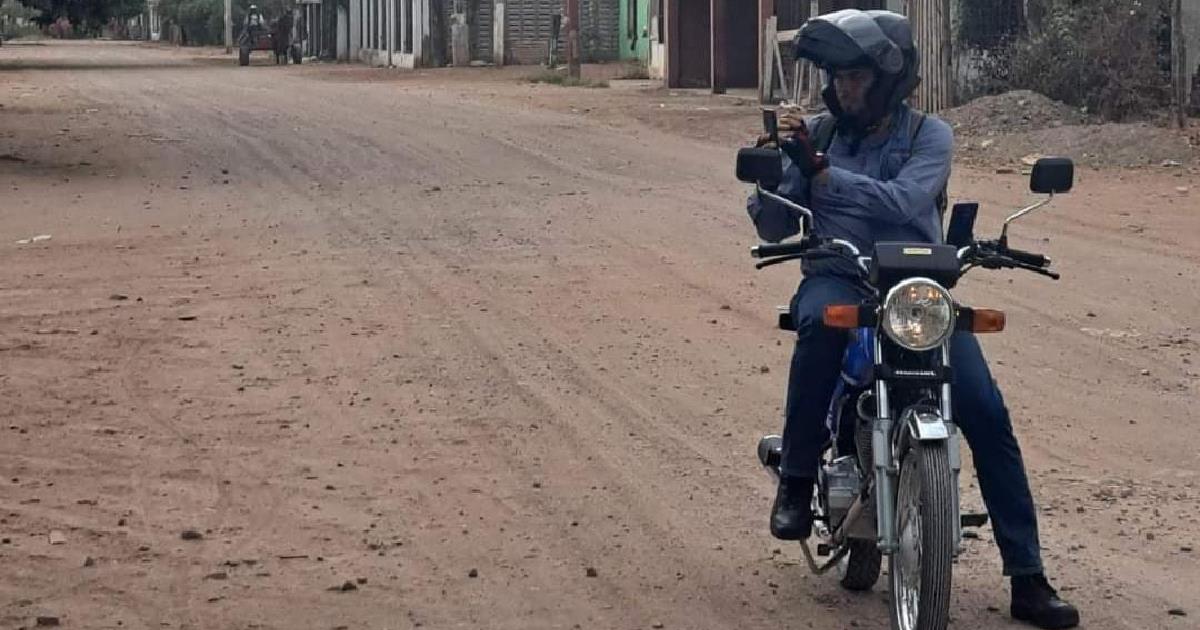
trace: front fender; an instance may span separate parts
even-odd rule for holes
[[[906,427],[912,440],[920,442],[943,441],[948,440],[951,435],[951,430],[949,425],[942,417],[940,412],[933,407],[923,406],[914,406],[905,410],[901,416],[902,426]]]

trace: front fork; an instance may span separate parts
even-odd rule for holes
[[[894,427],[897,420],[892,417],[887,382],[881,379],[875,383],[876,417],[872,432],[872,448],[874,472],[878,548],[887,555],[896,552],[898,545],[898,534],[896,530],[896,490],[901,459],[905,454],[911,441],[946,441],[948,450],[949,461],[954,479],[954,500],[955,554],[961,550],[962,530],[959,479],[961,460],[958,429],[953,422],[951,407],[951,387],[949,383],[942,384],[939,418],[929,423],[919,421],[919,430],[915,428],[916,434],[905,436],[907,427]],[[876,365],[881,365],[883,361],[881,340],[877,336],[875,340],[874,355]],[[942,348],[942,365],[950,365],[948,341]],[[900,421],[910,422],[906,414]]]

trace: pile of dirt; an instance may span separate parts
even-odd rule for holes
[[[1200,146],[1184,132],[1145,123],[1127,124],[1071,125],[993,137],[985,139],[957,137],[956,157],[963,161],[987,166],[1028,165],[1033,157],[1040,155],[1054,155],[1071,157],[1078,165],[1099,168],[1176,167],[1200,164]]]
[[[1150,123],[1103,123],[1075,108],[1030,91],[1016,91],[994,96],[984,97],[940,114],[955,130],[956,156],[959,160],[984,166],[1024,169],[1039,155],[1058,155],[1072,158],[1079,165],[1093,167],[1178,167],[1200,163],[1200,139],[1197,135]]]
[[[1080,125],[1090,122],[1088,116],[1078,109],[1029,90],[1019,90],[998,95],[983,97],[941,113],[941,117],[954,127],[956,135],[977,137],[1003,135],[1071,125]]]

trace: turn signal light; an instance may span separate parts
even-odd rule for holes
[[[1006,317],[1004,311],[991,309],[981,309],[977,308],[973,309],[972,332],[981,333],[1001,332],[1005,329]]]
[[[859,305],[829,305],[825,307],[823,315],[823,322],[826,327],[838,329],[857,329],[860,325],[859,320],[860,309]]]

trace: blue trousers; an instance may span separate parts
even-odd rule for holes
[[[992,377],[975,335],[958,331],[951,339],[951,364],[955,373],[952,385],[952,414],[972,450],[978,480],[1003,560],[1005,575],[1031,575],[1043,572],[1035,509],[1021,454],[1002,395]],[[824,421],[840,374],[840,366],[848,341],[846,331],[825,328],[821,322],[825,305],[859,303],[865,294],[851,282],[834,276],[805,277],[791,303],[791,314],[798,330],[788,385],[781,471],[784,475],[811,478],[815,477],[821,453],[829,437]]]

